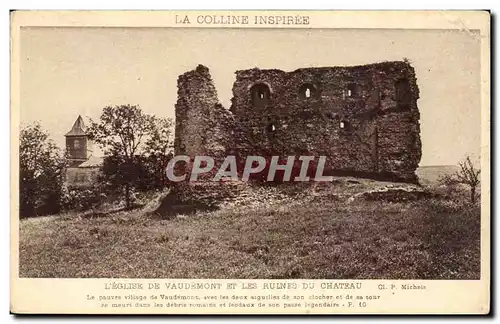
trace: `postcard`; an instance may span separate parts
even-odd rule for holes
[[[480,11],[29,11],[11,11],[11,313],[20,314],[486,314],[490,313],[490,12]]]

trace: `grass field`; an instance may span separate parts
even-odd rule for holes
[[[71,214],[22,220],[20,226],[20,277],[29,277],[216,278],[255,278],[416,279],[480,279],[480,208],[469,204],[435,198],[399,203],[391,203],[358,199],[350,202],[331,195],[317,195],[311,199],[303,200],[291,197],[269,201],[265,204],[227,206],[219,210],[179,216],[170,220],[161,219],[138,210],[96,217],[91,214]],[[347,190],[347,186],[331,190]]]

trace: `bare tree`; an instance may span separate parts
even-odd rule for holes
[[[480,169],[476,169],[473,164],[469,156],[463,161],[459,163],[460,169],[456,175],[459,182],[468,185],[470,188],[471,200],[472,204],[476,202],[476,190],[480,183]]]
[[[470,190],[470,197],[471,203],[475,203],[477,195],[477,189],[480,183],[480,169],[475,167],[469,155],[466,159],[459,163],[460,170],[453,174],[449,174],[442,177],[440,181],[444,184],[449,185],[460,184],[464,184],[469,186]]]

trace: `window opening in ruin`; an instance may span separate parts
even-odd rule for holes
[[[410,107],[412,100],[412,94],[410,84],[408,79],[401,79],[403,80],[398,80],[395,85],[396,95],[396,101],[398,109],[405,110],[410,109]]]
[[[275,132],[276,128],[274,124],[275,123],[270,123],[267,128],[267,131],[271,133]]]
[[[252,103],[255,106],[259,107],[263,107],[266,105],[270,98],[271,93],[269,88],[266,84],[260,83],[253,85],[250,91],[251,95]]]
[[[359,85],[358,85],[354,83],[349,83],[351,84],[348,84],[346,89],[344,91],[344,99],[347,97],[351,98],[355,98],[358,97],[360,92]]]
[[[350,132],[351,130],[351,126],[349,122],[345,120],[340,120],[339,125],[340,130],[344,132]]]
[[[302,85],[299,90],[299,95],[302,99],[306,99],[314,97],[317,97],[318,92],[316,86],[312,84],[308,83]]]

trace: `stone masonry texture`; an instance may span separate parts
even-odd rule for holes
[[[210,155],[220,163],[226,155],[236,155],[241,162],[249,155],[278,156],[285,157],[295,155],[326,156],[325,174],[358,176],[394,181],[417,182],[416,171],[421,157],[420,116],[417,104],[419,93],[414,68],[406,60],[347,67],[333,67],[303,68],[290,72],[274,69],[262,70],[258,68],[236,71],[231,108],[227,109],[220,104],[208,68],[202,65],[178,77],[178,98],[176,106],[175,155]]]

